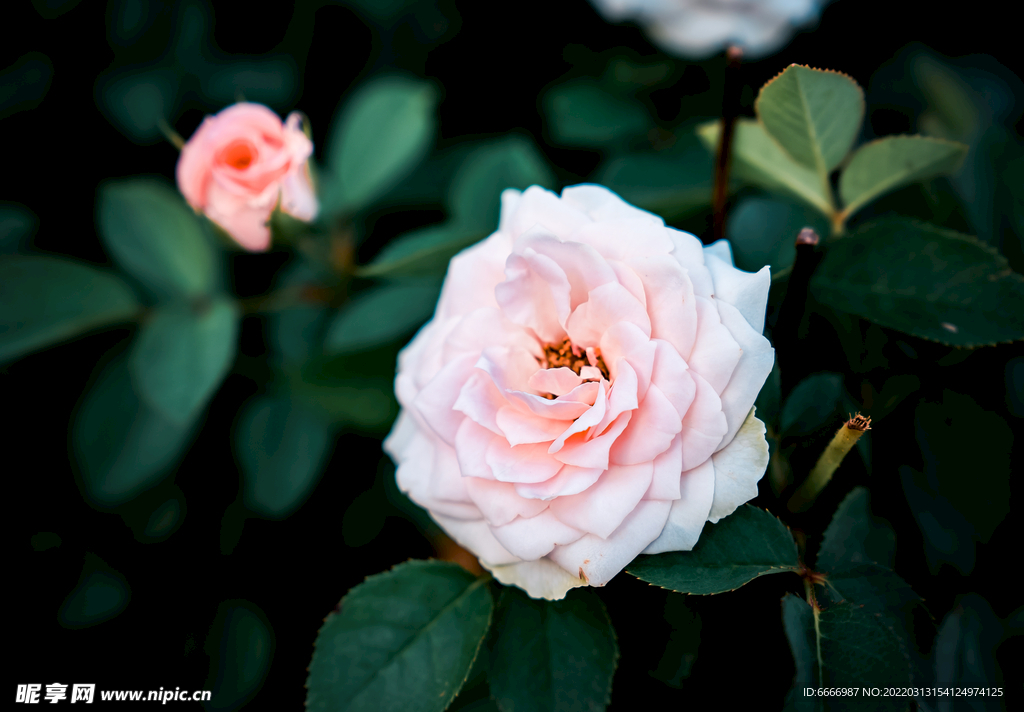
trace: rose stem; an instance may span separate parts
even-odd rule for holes
[[[820,256],[818,249],[820,238],[812,228],[804,227],[795,239],[796,257],[789,276],[785,294],[779,307],[779,314],[772,332],[773,344],[786,346],[778,351],[783,393],[788,393],[795,384],[809,372],[809,364],[816,362],[812,346],[798,346],[798,342],[806,336],[806,308],[809,283]]]
[[[158,119],[158,127],[168,141],[180,151],[185,144],[184,140],[162,117]]]
[[[809,508],[823,488],[828,484],[833,474],[847,454],[865,432],[870,429],[871,418],[857,414],[843,425],[837,432],[828,446],[818,460],[807,479],[788,502],[788,509],[793,512],[802,512]]]
[[[716,159],[713,194],[713,223],[714,240],[725,238],[726,205],[732,144],[736,119],[739,112],[740,80],[740,64],[743,50],[736,46],[730,46],[726,53],[727,62],[724,83],[723,111],[719,142]]]

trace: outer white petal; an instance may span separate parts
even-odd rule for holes
[[[752,408],[743,424],[730,444],[725,448],[711,457],[715,472],[714,498],[708,520],[715,523],[732,512],[742,504],[754,498],[758,493],[757,484],[766,470],[769,460],[769,448],[765,437],[766,429],[764,423],[756,418]]]
[[[478,557],[482,565],[489,567],[514,563],[521,560],[509,552],[495,539],[488,525],[483,519],[471,520],[462,520],[449,517],[430,511],[430,515],[452,539]]]
[[[481,565],[492,573],[495,579],[503,584],[517,586],[534,598],[553,600],[562,600],[570,589],[588,585],[585,581],[570,574],[557,564],[546,558],[542,558],[534,561],[526,561],[504,565],[490,565],[481,560]]]
[[[765,266],[757,273],[746,272],[733,267],[712,254],[708,254],[705,247],[705,263],[711,274],[714,282],[715,298],[734,305],[758,334],[763,333],[767,300],[771,282],[769,267]]]
[[[703,247],[705,258],[709,255],[715,256],[732,267],[736,267],[731,248],[731,245],[728,240],[723,238]]]
[[[646,555],[672,551],[690,551],[697,542],[712,505],[715,488],[715,471],[711,459],[699,466],[681,475],[681,498],[672,502],[672,506],[665,527],[660,536],[643,551]]]
[[[500,198],[501,202],[500,209],[499,227],[498,228],[499,232],[508,233],[508,223],[511,216],[515,211],[519,203],[521,195],[521,191],[511,188],[502,191]]]
[[[626,202],[614,192],[602,186],[594,184],[581,184],[565,188],[562,192],[562,200],[583,212],[596,221],[641,218],[648,220],[657,225],[664,225],[664,220],[656,215],[633,206]]]
[[[548,557],[564,569],[586,578],[590,585],[603,586],[659,536],[666,523],[671,505],[669,501],[655,500],[646,500],[640,502],[614,533],[606,539],[590,534],[568,545],[556,546]]]
[[[715,300],[722,323],[729,331],[741,348],[741,356],[727,384],[720,394],[722,406],[728,425],[728,430],[719,449],[724,449],[741,427],[758,394],[769,376],[774,363],[774,350],[766,338],[752,328],[735,307],[723,301]]]

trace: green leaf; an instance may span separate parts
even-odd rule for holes
[[[168,419],[159,412],[140,401],[133,388],[126,362],[123,358],[112,363],[102,371],[93,385],[87,390],[75,416],[72,438],[77,462],[81,470],[85,496],[94,504],[101,507],[112,507],[125,502],[161,479],[183,452],[194,429],[193,424],[179,424]]]
[[[477,579],[455,564],[436,561],[408,561],[387,572],[370,577],[346,594],[337,611],[329,614],[318,635],[306,685],[308,692],[305,708],[311,712],[401,711],[416,712],[441,712],[451,703],[468,675],[490,624],[493,605],[486,578]]]
[[[682,593],[713,594],[733,590],[762,575],[798,570],[799,563],[795,541],[786,526],[770,513],[747,504],[715,524],[706,523],[697,543],[691,552],[672,552],[638,557],[627,567],[627,572],[649,583]]]
[[[393,394],[393,380],[353,376],[338,382],[323,382],[304,380],[298,374],[290,373],[288,391],[293,398],[309,408],[320,413],[327,420],[338,425],[349,425],[375,432],[389,427],[398,413],[398,406]]]
[[[562,712],[596,712],[605,708],[609,701],[613,675],[619,655],[614,630],[599,596],[592,590],[573,590],[561,601],[533,600],[517,587],[503,588],[494,623],[497,636],[492,648],[488,679],[492,696],[503,712],[517,712],[521,710],[558,710]]]
[[[830,187],[812,170],[794,161],[768,133],[762,124],[754,120],[741,118],[736,122],[732,148],[732,175],[736,178],[746,181],[770,191],[794,197],[813,207],[824,215],[831,216],[836,212]],[[707,148],[713,153],[717,148],[720,131],[720,122],[714,121],[699,126],[697,132]]]
[[[638,135],[644,135],[652,122],[644,106],[634,100],[621,98],[607,92],[594,79],[586,78],[556,85],[546,92],[541,100],[549,133],[553,143],[567,146],[582,147],[599,147],[625,140]]]
[[[254,698],[263,684],[273,658],[275,643],[273,633],[264,613],[253,603],[243,600],[228,600],[220,604],[204,650],[211,659],[210,675],[204,687],[212,691],[211,699],[205,703],[206,709],[216,712],[237,710]]]
[[[798,234],[804,227],[812,227],[820,235],[827,235],[830,228],[828,221],[819,213],[801,204],[775,199],[760,197],[749,197],[742,200],[730,214],[727,224],[727,237],[732,248],[736,266],[740,269],[755,272],[768,264],[771,268],[771,273],[775,275],[793,264],[796,254],[795,242]]]
[[[828,306],[866,318],[882,326],[947,345],[972,347],[1024,339],[1024,277],[1012,271],[1004,257],[972,237],[907,219],[889,218],[866,224],[830,246],[811,283],[812,295]]]
[[[1004,633],[1003,625],[986,600],[977,594],[966,594],[945,618],[939,630],[934,646],[936,685],[943,687],[965,688],[996,687],[1000,685],[1000,675],[996,652]],[[997,711],[1003,709],[1000,698],[987,696],[973,696],[963,700],[967,709]]]
[[[173,422],[185,423],[193,419],[214,393],[230,368],[236,354],[239,315],[235,303],[226,299],[217,299],[200,312],[184,304],[172,304],[157,308],[140,333],[130,355],[129,366],[141,396]]]
[[[17,253],[37,231],[39,223],[38,217],[26,207],[17,203],[2,201],[0,205],[0,253],[9,254]]]
[[[863,92],[853,79],[839,72],[818,70],[793,64],[763,86],[755,102],[755,111],[766,129],[796,161],[812,169],[827,182],[827,176],[848,154],[859,132],[864,114]]]
[[[629,154],[613,159],[602,166],[594,180],[615,192],[628,202],[656,214],[669,221],[679,219],[708,208],[711,204],[713,167],[712,157],[696,140],[692,140],[680,151]]]
[[[921,136],[890,136],[868,143],[857,150],[840,176],[839,188],[844,207],[844,216],[850,216],[867,203],[884,194],[909,184],[953,172],[959,167],[967,153],[967,146],[954,142]]]
[[[243,501],[248,509],[268,519],[283,519],[295,511],[314,489],[330,452],[332,442],[330,425],[321,415],[287,399],[263,397],[251,402],[241,416],[238,427],[237,454],[244,478]]]
[[[197,296],[210,293],[214,286],[214,253],[202,230],[199,220],[178,194],[162,183],[148,179],[131,179],[105,184],[100,191],[98,213],[100,232],[105,245],[117,263],[159,297],[180,296]]]
[[[130,601],[131,593],[123,575],[111,568],[95,554],[87,553],[82,573],[76,587],[65,599],[58,612],[58,621],[62,627],[73,629],[81,629],[102,623],[115,617],[123,611]]]
[[[468,228],[455,222],[448,222],[430,226],[401,235],[387,244],[369,265],[359,268],[357,272],[360,277],[394,277],[414,275],[444,275],[452,257],[465,248],[477,242],[487,235],[483,230]]]
[[[833,696],[814,699],[803,696],[805,687],[855,688],[859,691],[865,688],[907,687],[911,684],[910,661],[904,652],[899,638],[882,618],[867,608],[850,602],[830,604],[826,607],[816,608],[788,593],[783,600],[784,627],[793,652],[797,670],[795,685],[789,696],[790,707],[797,710],[906,710],[908,698],[873,696],[866,701],[862,696]]]
[[[74,336],[96,327],[122,321],[134,315],[141,307],[131,289],[117,277],[89,266],[51,257],[12,256],[0,257],[0,361],[5,361]]]
[[[498,228],[501,192],[510,188],[522,190],[534,185],[550,188],[555,187],[555,178],[543,155],[529,139],[521,136],[511,135],[504,138],[484,143],[474,150],[465,158],[461,167],[452,179],[448,198],[454,221],[465,228],[490,234]]]
[[[400,76],[387,76],[374,79],[358,89],[341,112],[340,120],[331,136],[327,153],[332,179],[325,182],[323,201],[328,212],[351,213],[370,203],[393,186],[420,161],[429,149],[434,137],[436,92],[428,83]]]
[[[871,515],[869,492],[865,487],[858,487],[850,492],[840,505],[826,531],[816,561],[816,569],[823,571],[830,571],[843,567],[872,562],[892,568],[895,558],[895,536],[891,527],[887,522]]]
[[[440,285],[435,279],[412,282],[391,283],[369,289],[356,296],[334,319],[328,329],[325,339],[324,350],[335,354],[362,350],[383,344],[406,335],[427,320],[432,317],[438,297]]]

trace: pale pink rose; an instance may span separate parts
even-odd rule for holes
[[[243,102],[230,106],[214,116],[208,116],[182,148],[177,165],[177,182],[181,192],[192,207],[203,212],[248,251],[263,251],[269,248],[271,236],[267,223],[280,198],[281,210],[300,220],[311,221],[318,213],[318,203],[309,178],[307,163],[314,147],[301,128],[301,116],[292,112],[283,124],[277,114],[263,105]]]
[[[565,189],[560,197],[539,187],[503,192],[499,231],[452,259],[434,317],[401,353],[395,390],[403,410],[383,446],[396,462],[399,486],[502,582],[519,586],[533,597],[560,599],[571,586],[604,585],[638,554],[692,549],[706,521],[717,521],[754,496],[769,459],[763,424],[752,416],[752,405],[771,369],[775,354],[762,333],[770,277],[767,266],[756,274],[736,270],[725,240],[704,248],[695,236],[666,227],[660,218],[631,206],[603,187],[582,185]]]

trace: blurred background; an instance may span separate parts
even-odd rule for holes
[[[391,389],[397,351],[429,314],[430,304],[386,339],[320,353],[307,335],[323,327],[323,311],[309,306],[289,315],[246,314],[232,368],[201,419],[184,431],[135,443],[140,452],[162,452],[150,483],[125,503],[96,497],[87,480],[90,445],[112,436],[96,424],[125,406],[115,397],[83,404],[83,396],[125,355],[136,326],[107,330],[0,365],[10,526],[15,659],[10,682],[95,682],[101,689],[215,689],[210,709],[298,709],[316,629],[349,588],[405,559],[450,554],[435,528],[395,490],[392,465],[379,446],[398,410]],[[241,98],[309,116],[317,161],[324,161],[337,111],[361,82],[390,72],[427,82],[436,99],[436,124],[425,158],[395,187],[352,219],[355,262],[368,263],[396,236],[452,218],[452,190],[465,166],[491,150],[510,150],[525,167],[517,173],[555,189],[585,181],[602,182],[681,228],[709,239],[711,158],[691,133],[695,125],[719,115],[723,101],[724,52],[692,60],[663,52],[639,23],[610,23],[586,0],[504,5],[425,0],[278,3],[31,0],[8,15],[0,74],[0,125],[5,169],[0,192],[0,248],[4,253],[59,254],[97,265],[112,265],[96,233],[97,188],[107,179],[145,174],[173,182],[177,151],[160,132],[163,119],[186,139],[206,116]],[[1017,344],[961,351],[865,324],[863,352],[853,359],[827,323],[810,319],[813,344],[760,404],[780,422],[772,448],[786,452],[794,470],[808,466],[848,410],[875,412],[876,426],[859,459],[840,470],[846,487],[827,490],[815,512],[790,521],[795,529],[818,533],[850,485],[869,485],[875,514],[890,522],[897,536],[896,570],[924,597],[931,618],[921,623],[926,654],[946,621],[944,644],[974,660],[976,683],[1001,684],[1022,651],[1020,596],[1008,582],[1023,533],[1017,507],[1024,454],[1024,350]],[[739,96],[743,115],[752,115],[757,88],[792,62],[844,71],[866,90],[865,140],[893,133],[929,133],[969,143],[969,157],[957,174],[901,190],[873,204],[858,220],[897,211],[979,236],[1024,273],[1024,232],[1021,56],[1012,25],[987,3],[936,10],[871,0],[836,0],[777,52],[743,63]],[[795,581],[760,580],[729,596],[683,599],[621,575],[603,593],[624,654],[614,681],[611,708],[717,698],[740,681],[778,709],[794,676],[777,602]],[[738,266],[786,268],[796,231],[820,217],[742,186],[730,200]],[[281,463],[303,460],[309,490],[290,512],[255,511],[239,494],[246,471],[278,465],[252,461],[246,437],[293,432],[276,454]],[[264,255],[226,251],[223,278],[242,299],[261,296],[304,270],[293,247],[277,245]],[[304,416],[275,408],[275,388],[289,359],[302,364],[300,379],[327,388]],[[765,476],[757,504],[781,513],[786,472]],[[454,705],[488,710],[486,684],[478,670]]]

